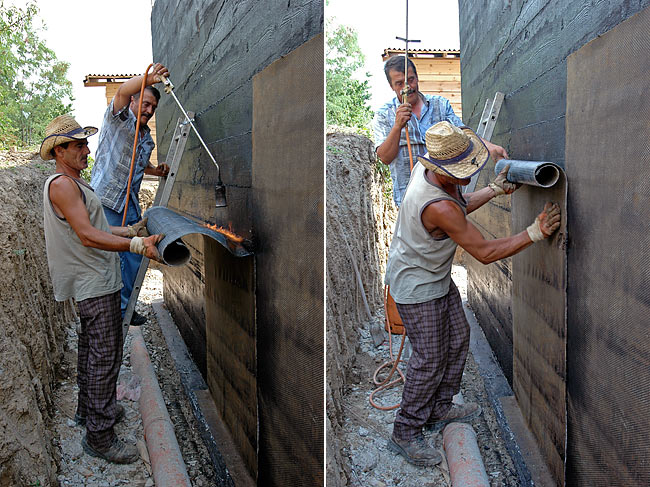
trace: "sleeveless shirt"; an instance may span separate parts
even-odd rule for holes
[[[120,290],[122,286],[119,256],[117,252],[107,251],[84,246],[75,232],[66,220],[55,213],[49,195],[49,188],[52,181],[58,177],[70,177],[62,174],[58,173],[49,177],[45,183],[43,196],[44,226],[48,264],[56,301],[63,301],[72,297],[77,301],[106,295]],[[110,228],[103,211],[102,204],[91,188],[71,177],[80,191],[92,225],[97,229],[110,233]]]
[[[451,276],[451,269],[457,244],[446,235],[440,238],[434,238],[424,226],[421,220],[422,213],[429,204],[442,200],[450,200],[457,204],[466,215],[466,203],[463,198],[459,200],[451,196],[440,187],[436,186],[426,178],[424,165],[417,163],[414,167],[408,187],[400,208],[393,238],[390,248],[385,278],[385,283],[390,286],[390,293],[396,302],[402,304],[416,304],[425,302],[444,296],[448,293]]]

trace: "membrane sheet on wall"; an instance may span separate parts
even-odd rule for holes
[[[324,403],[323,351],[324,293],[324,188],[323,167],[324,153],[323,130],[323,35],[319,34],[280,60],[274,62],[253,78],[253,209],[255,233],[262,244],[256,253],[256,295],[259,425],[259,485],[323,485]]]
[[[181,239],[185,236],[191,234],[202,234],[211,238],[219,243],[235,256],[240,257],[251,255],[251,252],[242,245],[237,238],[229,238],[224,234],[206,227],[181,215],[166,207],[155,206],[147,210],[142,217],[148,217],[147,228],[150,234],[165,234],[164,238],[158,243],[157,247],[166,264],[173,266],[182,265],[190,261],[190,251]]]
[[[650,384],[650,265],[648,257],[650,246],[649,218],[650,196],[650,77],[647,72],[650,61],[650,10],[645,9],[570,55],[567,64],[566,169],[571,185],[569,203],[571,240],[568,270],[568,423],[567,486],[650,486]]]
[[[566,376],[567,244],[567,177],[559,168],[559,179],[550,189],[524,185],[512,195],[512,225],[513,233],[519,232],[531,224],[549,200],[560,205],[562,222],[560,227],[551,238],[534,244],[512,258],[513,365],[513,389],[522,413],[535,437],[542,453],[558,485],[564,485],[564,470],[566,435]]]

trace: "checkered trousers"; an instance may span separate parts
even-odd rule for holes
[[[423,426],[427,421],[441,418],[448,412],[454,394],[458,393],[469,347],[470,329],[463,310],[461,297],[455,285],[452,281],[447,295],[424,303],[414,304],[396,304],[413,349],[412,355],[409,360],[401,404],[395,419],[393,432],[394,438],[401,440],[409,440],[420,434]]]
[[[123,347],[120,302],[120,291],[111,294],[79,301],[78,306],[81,325],[78,342],[77,382],[79,387],[77,414],[86,417],[87,439],[92,447],[104,450],[109,447],[114,437],[113,427],[116,420],[116,385],[121,364]]]

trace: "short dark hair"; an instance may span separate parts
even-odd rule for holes
[[[68,146],[70,141],[68,141],[57,145],[50,150],[50,154],[51,154],[54,159],[55,157],[55,147],[64,147],[62,148],[67,149]]]
[[[155,97],[157,102],[160,100],[161,95],[158,89],[153,86],[145,86],[145,90],[147,90],[151,92],[154,97]],[[133,95],[134,100],[138,100],[140,95],[140,90]]]
[[[404,72],[404,56],[402,55],[390,57],[385,63],[384,70],[388,82],[392,85],[390,76],[388,72],[393,71]],[[416,68],[413,62],[408,58],[408,67],[412,69],[417,78],[417,73]]]

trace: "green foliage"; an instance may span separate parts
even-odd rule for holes
[[[359,48],[357,34],[352,28],[340,25],[333,26],[333,19],[328,19],[327,26],[326,67],[326,119],[328,124],[357,128],[366,135],[370,133],[368,126],[373,114],[367,103],[370,97],[368,78],[370,74],[366,72],[364,81],[353,78],[354,74],[365,65],[365,57]]]
[[[89,155],[87,159],[88,165],[86,168],[82,170],[80,174],[83,179],[89,183],[90,183],[92,169],[94,164],[94,159],[90,156]]]
[[[38,8],[33,1],[23,8],[11,5],[5,7],[4,0],[0,0],[0,148],[12,146],[26,147],[39,144],[43,138],[46,125],[56,116],[70,112],[72,103],[64,103],[64,100],[72,101],[72,84],[66,77],[69,66],[67,62],[58,61],[54,52],[47,48],[39,36],[39,28],[34,25]]]

